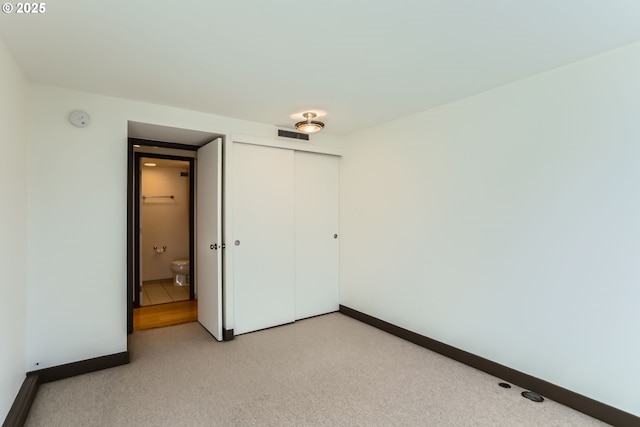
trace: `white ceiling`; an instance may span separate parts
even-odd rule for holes
[[[145,157],[141,157],[140,161],[146,168],[150,168],[143,163],[155,163],[156,167],[165,168],[190,169],[189,161],[166,159],[161,158]]]
[[[58,0],[46,2],[46,13],[39,15],[0,14],[0,35],[31,82],[175,106],[287,127],[297,121],[290,116],[312,108],[325,111],[326,133],[342,134],[421,111],[640,40],[640,0],[325,0],[321,2],[303,2],[291,0],[182,0],[178,2],[117,0]]]

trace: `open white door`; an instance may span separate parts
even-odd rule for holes
[[[198,320],[218,341],[222,341],[222,231],[221,225],[222,221],[221,201],[222,197],[222,140],[218,138],[199,149],[197,154],[196,209],[196,285],[198,305]]]

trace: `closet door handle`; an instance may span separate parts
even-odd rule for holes
[[[217,250],[218,248],[218,246],[216,242],[215,244],[211,244],[210,247],[211,250]]]

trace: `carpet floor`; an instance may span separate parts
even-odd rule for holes
[[[550,400],[536,403],[522,397],[520,388],[505,389],[498,386],[499,379],[393,336],[338,313],[334,313],[279,327],[238,336],[232,342],[218,343],[197,323],[136,332],[130,338],[131,364],[41,385],[25,426],[382,426],[602,426],[606,424]]]

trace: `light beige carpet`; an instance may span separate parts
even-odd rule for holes
[[[42,385],[27,420],[26,426],[364,426],[601,426],[606,424],[547,399],[539,404],[521,397],[521,388],[504,389],[498,386],[499,379],[402,340],[338,313],[333,313],[284,326],[240,336],[230,342],[218,343],[197,323],[137,332],[131,337],[130,347],[132,362],[128,365]]]

